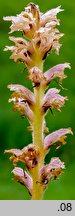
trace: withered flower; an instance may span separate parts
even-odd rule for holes
[[[11,153],[12,155],[11,157],[10,155],[10,160],[12,160],[14,165],[16,165],[18,162],[19,161],[23,162],[27,167],[29,170],[30,170],[35,167],[38,163],[39,158],[40,154],[38,149],[36,149],[36,147],[34,145],[30,144],[29,145],[23,148],[22,150],[16,149],[5,150],[5,153]]]
[[[60,174],[62,174],[62,169],[66,168],[65,167],[64,162],[60,162],[62,161],[58,158],[57,157],[53,158],[52,158],[50,163],[46,165],[41,169],[40,173],[41,179],[41,184],[43,185],[44,189],[52,178],[57,179]]]

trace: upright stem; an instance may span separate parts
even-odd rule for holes
[[[35,98],[36,100],[36,104],[34,110],[33,128],[33,144],[39,149],[40,155],[39,157],[37,166],[33,169],[32,174],[33,180],[33,184],[32,199],[35,200],[41,200],[43,197],[43,188],[41,184],[40,183],[40,169],[43,167],[44,163],[44,154],[43,141],[44,137],[43,132],[43,122],[44,118],[41,112],[40,106],[43,98],[44,96],[44,89],[42,85],[39,86],[41,87],[36,87],[34,91]]]

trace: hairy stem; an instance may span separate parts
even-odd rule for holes
[[[41,184],[40,183],[40,169],[43,167],[44,163],[44,154],[43,141],[44,137],[43,130],[43,122],[44,118],[41,112],[40,106],[43,98],[44,96],[44,89],[42,85],[39,86],[41,87],[36,87],[34,91],[34,93],[36,100],[36,104],[34,110],[33,131],[33,144],[37,147],[35,148],[39,148],[40,155],[39,157],[37,166],[34,168],[32,172],[33,184],[32,199],[35,200],[41,200],[43,197],[43,188]]]

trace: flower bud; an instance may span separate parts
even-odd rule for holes
[[[41,70],[37,67],[34,67],[30,69],[30,73],[28,77],[29,77],[30,81],[31,79],[32,81],[33,82],[35,87],[38,87],[42,81],[43,79],[43,74]]]

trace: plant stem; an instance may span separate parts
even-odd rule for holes
[[[37,166],[33,169],[32,173],[33,183],[32,200],[41,200],[43,197],[43,188],[41,183],[40,185],[40,169],[43,167],[44,163],[44,153],[43,142],[44,138],[43,129],[43,123],[44,117],[41,112],[40,106],[43,98],[44,96],[44,88],[42,84],[38,87],[35,87],[34,92],[35,97],[36,101],[36,104],[34,110],[33,128],[33,143],[36,147],[37,149],[38,147],[40,155],[39,157]]]
[[[38,149],[39,147],[40,156],[38,160],[38,165],[34,168],[32,173],[33,181],[33,186],[32,199],[37,200],[43,199],[42,198],[43,194],[43,190],[42,185],[38,182],[40,182],[40,170],[44,164],[44,156],[43,141],[43,117],[41,113],[40,107],[40,103],[42,98],[44,94],[43,89],[42,90],[41,85],[39,88],[35,88],[34,95],[35,93],[36,103],[34,113],[33,134],[33,143]]]

